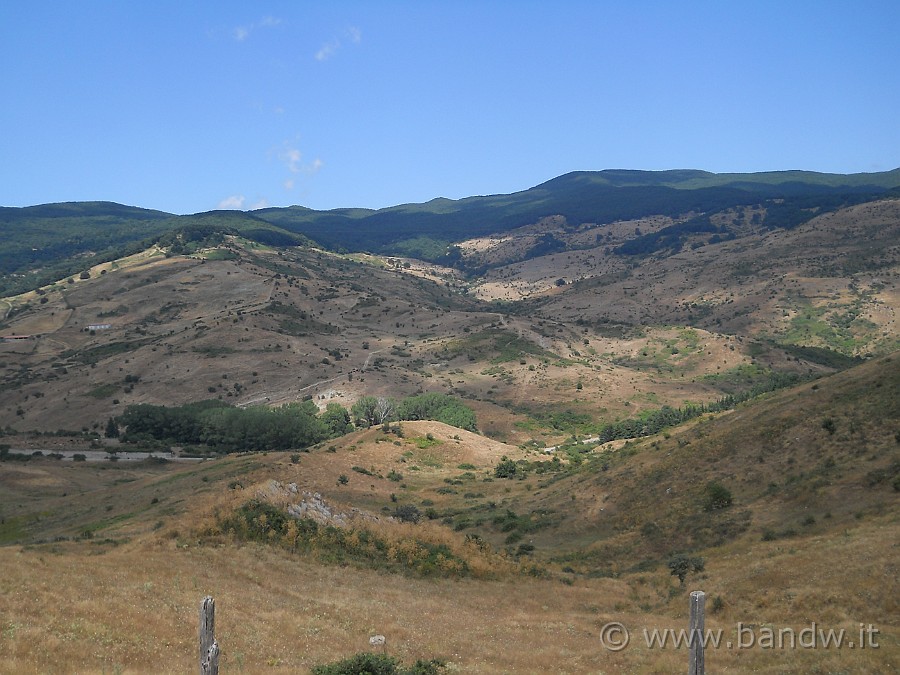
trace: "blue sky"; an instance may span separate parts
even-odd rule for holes
[[[298,204],[313,208],[370,207],[522,190],[572,170],[697,168],[717,172],[799,169],[844,173],[889,170],[900,166],[900,3],[895,0],[612,1],[292,2],[101,2],[94,0],[3,0],[0,9],[0,206],[20,206],[60,201],[107,200],[177,213]]]

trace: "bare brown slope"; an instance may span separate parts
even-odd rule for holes
[[[332,400],[348,407],[361,395],[405,396],[423,391],[439,391],[460,396],[476,409],[482,432],[516,444],[532,441],[554,444],[570,431],[523,418],[564,410],[606,422],[661,406],[716,400],[747,367],[754,371],[752,348],[738,337],[698,330],[662,327],[632,327],[614,337],[603,330],[506,311],[459,295],[449,286],[370,257],[360,261],[306,249],[268,250],[234,243],[204,259],[151,255],[94,270],[90,279],[58,284],[30,297],[14,300],[22,310],[7,322],[6,332],[32,337],[0,344],[0,426],[19,430],[103,432],[107,421],[132,403],[176,404],[216,397],[237,405],[277,405],[310,397],[323,407]],[[807,371],[781,355],[778,368]]]
[[[634,232],[609,226],[595,227],[601,241],[593,248],[563,252],[490,270],[474,291],[486,297],[514,300],[531,297],[535,313],[569,323],[581,319],[588,325],[624,323],[630,325],[688,324],[719,332],[749,336],[766,335],[791,343],[826,347],[847,354],[889,351],[897,346],[900,335],[896,314],[900,297],[896,280],[900,269],[900,200],[867,203],[824,215],[791,230],[767,230],[741,223],[737,239],[710,244],[711,234],[695,234],[676,255],[660,254],[646,258],[616,255],[612,250]],[[560,237],[577,246],[580,232]],[[738,222],[749,223],[749,215],[743,213]],[[568,285],[555,285],[560,278]]]

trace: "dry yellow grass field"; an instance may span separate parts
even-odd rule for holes
[[[200,599],[208,594],[215,597],[223,672],[301,672],[314,665],[368,650],[369,635],[387,635],[388,652],[407,660],[437,657],[446,659],[454,671],[478,673],[669,673],[684,670],[686,650],[647,648],[641,630],[686,627],[687,590],[676,592],[666,575],[630,575],[617,579],[582,580],[566,586],[557,580],[515,578],[493,581],[419,579],[350,567],[328,567],[278,549],[256,545],[204,545],[151,536],[107,551],[89,542],[48,547],[0,549],[3,605],[0,609],[0,671],[12,673],[137,672],[191,672],[195,667],[197,618]],[[897,534],[896,520],[880,518],[839,539],[807,538],[790,544],[717,551],[715,569],[693,584],[728,599],[723,611],[707,618],[707,628],[723,630],[726,639],[736,640],[736,624],[803,630],[811,622],[857,635],[859,622],[877,625],[879,649],[708,649],[708,672],[825,672],[890,673],[900,666],[900,631],[897,624],[896,558],[884,529]],[[602,648],[601,627],[614,620],[632,631],[630,646],[618,652]],[[663,604],[650,613],[640,609],[648,597]]]

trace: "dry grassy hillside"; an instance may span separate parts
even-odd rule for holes
[[[737,335],[660,325],[605,327],[588,312],[571,321],[530,315],[514,307],[500,307],[463,296],[442,278],[373,257],[342,257],[308,249],[273,250],[237,240],[202,257],[166,256],[157,251],[92,270],[91,278],[64,282],[10,301],[18,310],[5,322],[4,334],[31,337],[0,343],[0,425],[18,431],[102,431],[107,421],[134,403],[177,404],[215,397],[236,405],[277,405],[312,397],[321,407],[332,401],[348,407],[362,395],[404,396],[428,390],[457,394],[478,410],[482,432],[500,440],[554,444],[573,431],[547,422],[547,415],[563,413],[609,422],[668,405],[707,402],[767,379],[769,369],[805,374],[823,369]]]
[[[0,580],[0,669],[4,672],[161,672],[193,669],[197,608],[206,593],[217,597],[217,627],[226,670],[292,672],[368,649],[368,636],[380,632],[388,637],[388,652],[406,659],[441,657],[460,672],[672,672],[685,668],[685,650],[647,648],[641,630],[685,627],[688,590],[701,587],[709,594],[707,626],[736,641],[739,622],[745,630],[842,628],[855,639],[860,624],[876,626],[878,649],[709,649],[709,671],[890,673],[900,667],[897,572],[900,355],[893,355],[655,437],[583,454],[578,465],[431,422],[404,422],[401,434],[370,428],[290,458],[289,452],[236,456],[193,464],[74,464],[45,459],[1,467],[4,492]],[[311,501],[319,493],[326,523],[343,517],[351,534],[340,547],[321,536],[299,548],[269,521],[270,535],[251,540],[226,523],[254,500],[276,509]],[[403,551],[443,545],[446,565],[431,573],[402,568]],[[705,559],[705,568],[680,587],[665,564],[676,552]],[[620,652],[602,648],[602,628],[613,620],[631,629],[631,644]],[[731,493],[731,504],[704,511],[707,483],[716,481]],[[401,506],[416,506],[423,516],[416,526],[389,518]],[[498,478],[496,469],[504,455],[520,463],[513,478]],[[358,543],[379,540],[398,552],[383,558]]]

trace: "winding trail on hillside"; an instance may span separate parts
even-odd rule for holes
[[[368,369],[371,358],[376,354],[387,350],[390,348],[386,347],[381,349],[370,352],[365,361],[361,369],[361,372],[365,372]]]
[[[343,373],[327,380],[322,380],[300,388],[296,390],[296,394],[324,385],[328,384],[347,377],[347,374]],[[254,398],[248,401],[240,403],[238,407],[247,407],[259,403],[271,401],[271,395],[265,392],[258,395]],[[368,369],[370,360],[374,355],[387,350],[391,347],[386,347],[381,349],[370,352],[359,372],[364,372]],[[355,373],[355,369],[350,371]]]

